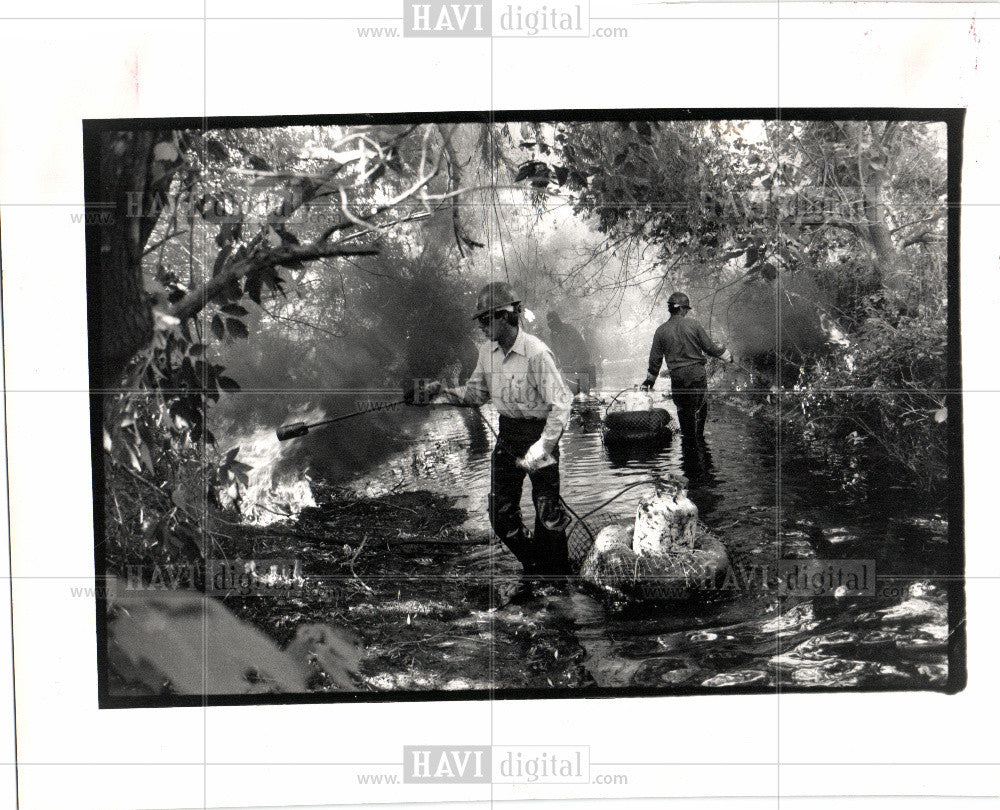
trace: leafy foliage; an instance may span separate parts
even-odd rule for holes
[[[797,425],[808,442],[839,457],[860,460],[864,476],[879,477],[893,486],[913,481],[928,491],[941,487],[947,470],[947,411],[945,398],[946,326],[943,308],[928,309],[913,315],[887,316],[880,295],[868,299],[869,311],[849,352],[825,357],[813,365],[799,383],[792,423]]]
[[[941,127],[918,123],[850,121],[844,122],[641,121],[637,122],[579,122],[531,125],[532,139],[520,143],[529,153],[517,174],[537,189],[543,182],[552,193],[569,192],[577,212],[593,216],[596,225],[619,248],[636,239],[657,249],[661,265],[680,254],[714,272],[724,265],[737,266],[746,280],[773,280],[780,274],[809,271],[847,249],[866,263],[880,285],[905,272],[898,255],[904,248],[943,242],[944,153]]]
[[[718,259],[720,249],[737,250],[731,258],[750,251],[749,266],[757,266],[765,257],[765,246],[772,237],[774,222],[765,203],[779,167],[767,142],[750,141],[741,136],[740,122],[634,122],[576,122],[551,126],[537,124],[538,141],[528,143],[538,153],[521,167],[533,166],[530,182],[537,187],[542,177],[553,187],[571,191],[577,212],[594,215],[598,229],[618,240],[640,239],[658,248],[661,262],[683,249],[692,260]],[[543,174],[538,164],[548,167]]]
[[[606,249],[624,256],[612,282],[621,288],[650,281],[653,299],[672,285],[705,289],[700,302],[713,317],[717,303],[724,308],[724,329],[745,360],[773,376],[777,384],[804,391],[798,424],[810,439],[841,450],[845,442],[873,468],[890,459],[904,477],[930,487],[944,476],[943,398],[937,393],[944,368],[945,180],[943,126],[916,122],[872,121],[677,122],[606,122],[534,123],[520,129],[523,159],[516,177],[536,191],[569,195],[577,212],[586,215],[606,237]],[[651,262],[628,262],[631,255],[645,256],[648,248],[656,256]]]
[[[351,327],[346,297],[362,295],[379,269],[351,266],[348,261],[377,255],[387,243],[399,254],[378,299],[366,303],[363,318],[355,316],[354,337],[376,324],[362,322],[393,294],[410,296],[407,313],[392,329],[418,318],[413,302],[434,285],[434,274],[412,273],[420,234],[404,224],[431,217],[438,202],[427,192],[443,191],[448,183],[439,177],[443,138],[433,126],[287,128],[179,133],[154,145],[153,161],[170,160],[169,188],[148,189],[142,197],[148,245],[143,241],[143,279],[154,314],[153,340],[126,368],[124,386],[105,400],[105,441],[115,477],[131,477],[136,485],[134,502],[116,507],[118,552],[112,560],[195,558],[205,553],[205,507],[237,507],[250,469],[237,459],[238,447],[221,453],[210,427],[210,412],[223,396],[240,392],[239,373],[227,368],[229,357],[240,357],[240,344],[260,356],[262,335],[289,332],[290,321],[303,328],[315,347],[315,332],[346,335]],[[366,383],[377,382],[371,370],[398,371],[399,365],[382,361],[389,355],[373,352],[368,355]],[[341,301],[330,301],[339,287]],[[315,323],[326,318],[329,330]]]

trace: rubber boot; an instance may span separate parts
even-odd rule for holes
[[[550,575],[562,577],[569,576],[572,572],[569,559],[567,540],[565,533],[559,532],[551,537],[549,543],[548,566]]]
[[[521,564],[525,575],[537,575],[539,567],[534,545],[523,529],[510,536],[501,539],[502,542]]]
[[[565,532],[546,532],[543,541],[538,544],[537,572],[542,582],[558,588],[566,585],[566,578],[571,575],[572,571],[569,559],[567,542]]]

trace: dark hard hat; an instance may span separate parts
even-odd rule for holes
[[[475,319],[488,312],[512,305],[520,304],[520,299],[507,282],[489,282],[482,288],[477,298],[476,311],[472,317]]]
[[[687,295],[681,292],[674,292],[669,297],[667,302],[669,307],[677,309],[684,308],[691,309],[690,301]]]

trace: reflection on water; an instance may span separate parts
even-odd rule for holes
[[[580,514],[590,511],[630,484],[653,480],[651,475],[677,474],[688,478],[691,496],[705,520],[717,513],[723,522],[736,519],[748,509],[763,505],[774,508],[776,494],[773,451],[769,460],[759,446],[758,437],[743,424],[711,423],[706,444],[689,446],[676,435],[671,444],[652,450],[637,449],[610,451],[604,447],[598,422],[582,423],[576,418],[561,440],[561,495]],[[463,507],[469,508],[473,526],[487,530],[486,498],[489,488],[492,435],[471,409],[442,408],[431,414],[410,411],[412,423],[399,425],[404,447],[353,481],[355,487],[371,495],[400,487],[429,489],[459,495]],[[632,514],[642,491],[637,487],[615,501],[615,511]],[[496,430],[497,414],[489,405],[480,411]],[[531,503],[527,485],[521,506],[530,515]],[[323,476],[322,459],[312,459],[318,476]]]
[[[934,575],[945,569],[947,526],[942,516],[905,502],[852,503],[822,471],[794,450],[782,450],[767,420],[749,419],[741,409],[715,402],[704,445],[688,446],[678,438],[656,450],[609,454],[601,441],[598,419],[576,418],[561,442],[562,495],[579,515],[591,510],[628,485],[667,473],[683,475],[703,521],[720,535],[738,565],[766,567],[781,559],[875,559],[879,593],[865,596],[779,597],[773,589],[757,588],[674,605],[612,609],[576,588],[548,592],[528,607],[484,612],[470,609],[467,619],[482,627],[504,624],[553,633],[578,652],[570,658],[585,669],[590,682],[603,686],[841,686],[942,687],[947,679],[947,592]],[[354,488],[373,496],[395,489],[428,489],[455,495],[469,512],[469,528],[487,530],[486,510],[492,435],[469,409],[411,410],[394,417],[399,449],[353,482]],[[495,556],[472,552],[441,557],[440,574],[462,578],[489,577]],[[523,659],[496,649],[495,685],[524,684]],[[536,685],[557,684],[567,656],[542,665]],[[622,516],[632,514],[642,488],[633,488],[609,507]],[[426,644],[446,657],[454,653],[454,639],[446,634]],[[527,485],[522,506],[529,526],[532,509]],[[312,458],[315,476],[323,476],[322,457]],[[482,412],[496,427],[496,413],[487,407]],[[516,569],[505,560],[504,574]]]

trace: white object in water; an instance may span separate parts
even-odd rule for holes
[[[652,409],[652,398],[650,394],[640,391],[630,391],[625,393],[624,402],[624,411],[648,411]]]
[[[598,553],[602,553],[610,551],[615,548],[631,549],[632,545],[632,528],[624,524],[615,524],[604,527],[598,534],[594,542],[594,548]]]
[[[693,550],[696,538],[698,509],[687,496],[686,490],[678,484],[672,482],[641,498],[637,509],[632,546],[636,554],[649,554]]]

